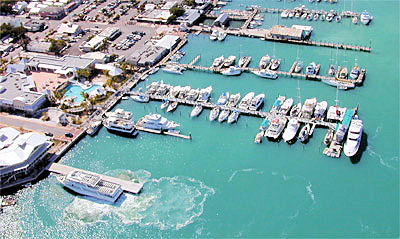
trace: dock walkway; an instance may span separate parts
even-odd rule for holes
[[[48,169],[48,171],[53,172],[59,174],[66,175],[71,172],[75,170],[77,170],[100,176],[103,180],[111,182],[116,184],[121,185],[122,190],[132,193],[137,194],[142,190],[143,184],[129,181],[117,178],[99,174],[88,171],[75,168],[62,164],[56,163],[52,163]]]

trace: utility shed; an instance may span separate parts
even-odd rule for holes
[[[302,40],[303,38],[303,30],[294,28],[290,28],[283,26],[277,25],[279,26],[273,26],[270,32],[271,36],[272,37],[276,39],[295,40]]]

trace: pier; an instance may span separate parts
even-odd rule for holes
[[[123,191],[129,192],[131,193],[138,194],[141,190],[143,186],[143,184],[129,181],[117,178],[99,174],[88,171],[75,168],[65,165],[57,163],[52,163],[48,169],[48,171],[59,174],[66,175],[71,172],[76,170],[89,173],[90,174],[94,174],[101,177],[101,179],[120,185]]]

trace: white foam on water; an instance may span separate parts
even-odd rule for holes
[[[397,169],[391,165],[387,162],[385,160],[382,156],[373,150],[371,146],[367,146],[367,150],[368,154],[372,157],[378,158],[381,165],[385,166],[385,167],[395,170]],[[392,159],[397,157],[393,157],[389,160],[393,161]]]
[[[306,186],[307,192],[310,196],[311,200],[312,199],[314,205],[315,201],[315,196],[311,188],[312,186],[311,182],[309,181],[308,180],[308,185]]]
[[[244,172],[251,172],[256,170],[258,169],[251,168],[247,168],[249,169],[245,169],[235,170],[232,174],[228,180],[228,182],[231,182],[236,175],[237,173]],[[261,172],[263,171],[258,171]]]
[[[378,135],[382,129],[382,125],[380,125],[376,128],[374,136],[372,136],[372,139],[375,139]]]

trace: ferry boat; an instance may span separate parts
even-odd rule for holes
[[[214,60],[212,66],[213,67],[217,67],[221,65],[224,61],[224,57],[223,55],[215,59]]]
[[[258,110],[263,103],[264,102],[265,94],[260,94],[256,96],[251,100],[249,108],[249,110],[255,111]]]
[[[292,117],[297,117],[299,116],[301,112],[302,105],[300,102],[298,103],[292,107],[291,111],[290,109],[290,114],[288,114]]]
[[[133,113],[125,111],[122,109],[118,108],[113,112],[109,112],[106,114],[106,118],[104,119],[103,124],[107,129],[108,130],[113,132],[118,133],[135,136],[138,133],[136,129],[132,114]]]
[[[217,30],[213,30],[210,36],[210,40],[214,40],[213,41],[217,40],[219,32]]]
[[[184,68],[181,67],[177,65],[168,65],[163,68],[163,71],[169,73],[182,75],[183,73]]]
[[[282,133],[286,125],[287,121],[288,120],[284,117],[280,118],[279,116],[271,121],[270,125],[265,133],[265,137],[266,137],[271,140],[278,140]]]
[[[277,70],[279,68],[280,64],[280,59],[274,59],[273,58],[272,63],[270,67],[271,70]]]
[[[289,112],[293,105],[293,98],[289,98],[284,101],[284,102],[281,106],[279,110],[279,113],[283,115],[287,115]]]
[[[252,58],[248,56],[244,56],[240,58],[238,62],[238,65],[241,69],[241,67],[245,67],[244,66],[247,62],[248,61]]]
[[[358,67],[356,66],[351,70],[350,74],[350,78],[354,80],[356,80],[358,77],[360,73],[360,71]]]
[[[363,121],[355,117],[351,122],[348,133],[346,141],[344,145],[343,151],[346,156],[350,157],[354,156],[357,152],[359,148],[361,140],[363,129]]]
[[[230,56],[224,60],[223,65],[224,67],[228,67],[235,64],[236,58],[236,56]]]
[[[298,62],[297,63],[294,70],[295,73],[300,73],[303,68],[303,62],[300,61]]]
[[[268,65],[269,64],[271,59],[269,55],[268,54],[264,56],[260,59],[259,66],[260,69],[265,69]]]
[[[219,41],[224,41],[227,35],[227,33],[226,32],[222,32],[222,31],[218,33],[218,37],[217,37]]]
[[[314,113],[314,117],[318,119],[323,119],[325,116],[328,106],[328,105],[327,101],[320,101],[322,102],[318,102],[316,105]]]
[[[178,102],[177,101],[173,101],[175,102],[170,103],[167,109],[167,112],[171,112],[175,110],[177,107],[178,106]]]
[[[275,101],[272,107],[270,112],[273,113],[273,112],[277,112],[279,111],[281,106],[284,102],[286,98],[285,96],[279,95]]]
[[[316,66],[317,66],[315,62],[310,63],[306,68],[306,74],[313,75],[316,73]]]
[[[223,121],[227,120],[228,116],[229,118],[230,110],[226,109],[224,109],[219,115],[218,120],[219,122],[223,122]]]
[[[307,141],[309,137],[309,133],[311,128],[310,124],[307,124],[300,130],[298,138],[301,141],[299,142],[305,143]]]
[[[132,95],[131,97],[134,101],[142,103],[146,103],[149,102],[150,99],[149,96],[145,95]]]
[[[306,99],[301,111],[301,116],[302,118],[311,119],[312,116],[317,103],[317,99],[314,97],[315,98]]]
[[[235,107],[240,100],[241,96],[240,93],[236,93],[238,94],[231,94],[229,98],[229,100],[227,104],[227,106],[234,107]]]
[[[255,93],[253,92],[249,92],[251,93],[246,94],[241,101],[238,106],[239,109],[247,110],[250,105],[251,102],[254,97]]]
[[[368,25],[370,22],[372,18],[372,17],[367,11],[363,11],[360,17],[361,24],[362,23],[366,25]]]
[[[202,105],[198,104],[193,108],[193,109],[190,115],[190,117],[194,117],[199,115],[203,109]]]
[[[222,73],[220,74],[228,76],[233,76],[240,75],[242,72],[240,68],[235,66],[231,66],[227,69],[220,72]]]
[[[209,99],[211,95],[212,91],[212,86],[210,86],[206,88],[200,90],[199,96],[197,100],[199,102],[208,102]]]
[[[297,137],[295,137],[297,133],[300,126],[300,124],[296,118],[293,118],[289,120],[288,125],[283,134],[282,138],[283,138],[285,142],[290,142],[294,139]]]
[[[228,121],[228,125],[229,124],[235,123],[238,119],[239,115],[239,112],[236,110],[235,110],[229,115],[228,119],[227,123]]]
[[[225,105],[228,101],[230,95],[229,92],[223,92],[220,96],[218,100],[217,101],[217,105]]]
[[[57,177],[58,181],[64,186],[79,194],[88,196],[92,197],[109,202],[113,203],[119,198],[123,191],[120,185],[102,179],[100,175],[92,174],[85,171],[75,170],[62,177]]]
[[[220,112],[220,108],[218,107],[214,107],[210,112],[209,119],[211,121],[215,121],[213,120],[217,119],[218,116]]]
[[[164,131],[174,130],[181,125],[173,121],[169,121],[164,117],[163,117],[159,114],[149,114],[141,118],[137,123],[137,125],[144,128],[156,130],[166,130]]]
[[[256,70],[251,72],[256,75],[264,78],[273,79],[277,79],[278,77],[277,73],[273,71],[265,69],[260,69],[262,70]]]
[[[98,120],[96,121],[94,121],[90,123],[88,129],[86,131],[87,134],[91,136],[95,135],[98,131],[100,128],[102,124],[102,121]]]

